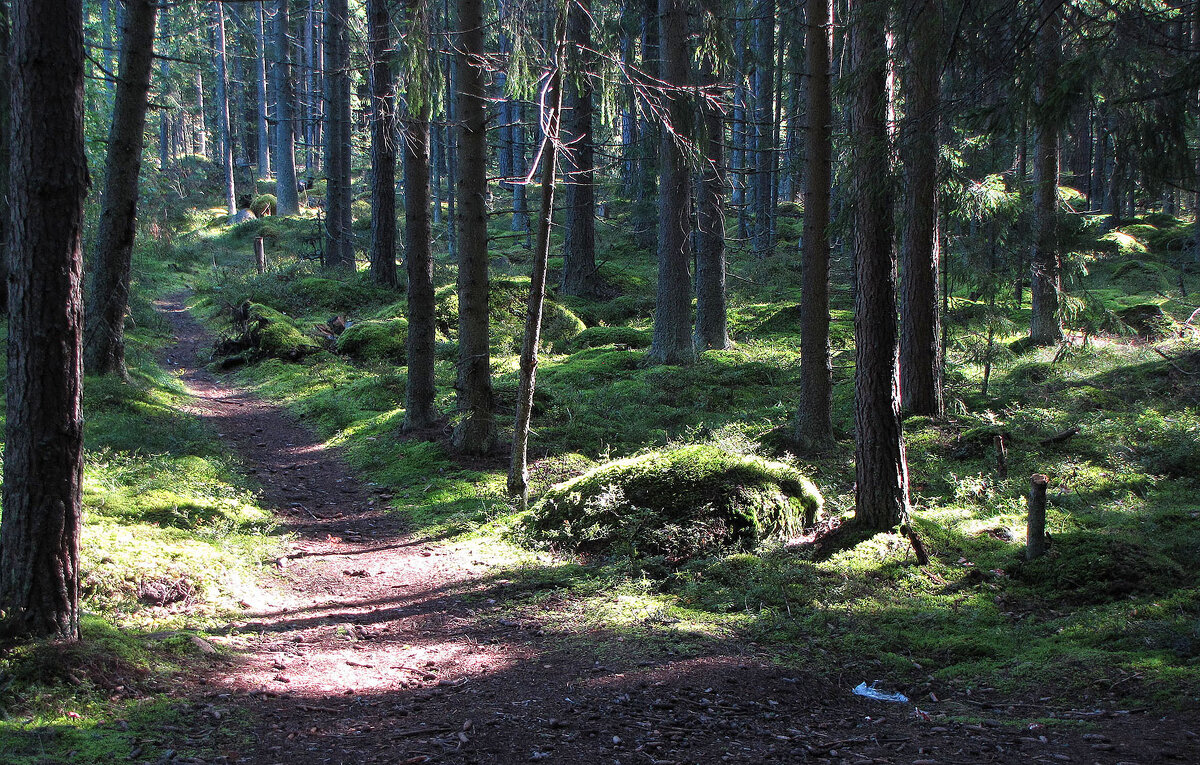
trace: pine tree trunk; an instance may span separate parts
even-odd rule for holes
[[[484,49],[482,0],[458,0],[458,38],[455,47],[458,135],[457,222],[459,326],[459,351],[457,383],[458,409],[465,415],[454,429],[451,443],[459,453],[482,454],[492,451],[496,440],[493,394],[490,376],[489,319],[489,285],[485,196],[487,188],[486,103],[483,65]]]
[[[233,168],[233,151],[229,109],[228,88],[229,83],[226,56],[224,13],[222,2],[218,0],[213,3],[216,16],[215,33],[217,58],[216,87],[216,108],[219,142],[218,150],[219,154],[218,160],[223,171],[226,206],[231,216],[237,212]]]
[[[519,372],[519,384],[516,402],[516,413],[507,488],[510,494],[519,497],[523,509],[528,503],[528,440],[533,407],[550,244],[550,231],[553,220],[559,127],[563,109],[562,71],[564,67],[564,22],[570,26],[578,15],[590,21],[590,15],[567,6],[566,19],[560,19],[556,25],[555,56],[555,69],[548,82],[545,101],[549,113],[540,116],[539,123],[548,126],[542,149],[541,203],[531,276]]]
[[[758,0],[755,13],[754,32],[755,67],[753,81],[755,111],[754,115],[755,163],[753,194],[754,214],[753,247],[755,254],[760,257],[768,256],[773,250],[772,227],[774,190],[773,186],[774,146],[772,140],[774,125],[774,40],[775,0]]]
[[[731,347],[727,330],[725,236],[725,206],[726,180],[724,146],[725,140],[724,121],[719,107],[706,99],[701,103],[700,114],[703,121],[703,154],[697,214],[696,293],[697,302],[694,344],[697,351],[714,349],[721,350]],[[707,57],[701,63],[701,73],[707,85],[717,86],[712,59]]]
[[[79,639],[79,554],[82,469],[81,354],[81,241],[88,176],[84,146],[84,73],[82,0],[65,0],[55,3],[18,0],[12,4],[12,139],[10,287],[3,478],[3,515],[0,521],[0,611],[5,615],[0,631],[11,636],[52,636]]]
[[[833,121],[830,75],[832,64],[832,32],[834,0],[807,0],[806,58],[809,75],[807,110],[809,124],[804,177],[804,213],[802,237],[801,366],[801,393],[790,441],[800,453],[814,453],[828,450],[834,443],[832,423],[832,366],[830,350],[829,275],[830,248],[829,237]]]
[[[661,181],[659,195],[658,260],[658,286],[651,347],[648,356],[654,363],[689,364],[695,361],[692,333],[690,262],[691,200],[691,174],[683,149],[675,135],[690,136],[691,105],[680,90],[672,90],[664,94],[669,127],[662,128],[659,157]],[[662,46],[672,54],[661,56],[660,79],[670,87],[684,89],[688,88],[690,61],[687,55],[687,0],[658,0]]]
[[[907,473],[901,430],[897,367],[898,357],[896,306],[896,258],[893,246],[893,197],[890,174],[890,151],[887,128],[886,37],[887,0],[857,0],[853,11],[852,52],[856,86],[852,94],[850,135],[854,242],[858,278],[855,299],[855,364],[856,524],[867,529],[887,530],[907,521],[909,513]]]
[[[595,251],[595,205],[593,129],[593,88],[591,77],[596,67],[596,57],[591,48],[591,0],[575,0],[576,8],[567,15],[571,75],[566,89],[565,108],[563,116],[564,138],[569,148],[564,152],[563,165],[565,184],[564,240],[561,292],[566,295],[589,295],[597,287]]]
[[[940,108],[940,4],[932,0],[909,0],[905,17],[912,26],[908,43],[908,65],[904,71],[906,112],[901,152],[906,178],[901,249],[901,294],[900,381],[903,409],[914,414],[941,416],[943,409],[940,354],[940,320],[938,286],[939,260],[937,172],[938,168]]]
[[[528,171],[526,157],[526,130],[523,119],[522,105],[516,101],[507,101],[510,126],[512,171],[515,177],[524,178]],[[514,209],[511,222],[510,230],[526,234],[525,246],[529,247],[530,227],[527,188],[524,183],[514,183],[512,191]]]
[[[257,98],[256,107],[257,151],[257,168],[259,177],[265,179],[271,176],[270,147],[268,120],[267,69],[268,53],[264,19],[264,1],[260,0],[256,4],[256,24],[254,28],[257,46],[257,54],[255,60],[255,81]]]
[[[1035,99],[1037,103],[1034,168],[1033,213],[1034,239],[1031,262],[1031,301],[1030,340],[1037,345],[1054,344],[1062,340],[1063,334],[1059,311],[1060,273],[1057,248],[1057,219],[1059,171],[1059,141],[1060,123],[1055,105],[1051,101],[1056,98],[1059,59],[1062,55],[1059,31],[1061,8],[1047,4],[1042,7],[1042,24],[1038,34],[1038,61]]]
[[[128,15],[120,52],[120,72],[108,144],[104,192],[88,295],[83,354],[83,361],[88,374],[126,376],[124,326],[129,297],[131,258],[136,229],[138,193],[150,79],[157,6],[153,0],[128,0]]]
[[[324,41],[326,110],[325,141],[325,166],[327,182],[326,205],[326,266],[336,269],[355,270],[352,227],[350,150],[351,152],[351,121],[348,37],[348,0],[325,0],[325,37]]]
[[[272,87],[276,109],[276,126],[274,164],[276,181],[277,214],[283,216],[296,215],[299,211],[299,205],[295,165],[294,106],[290,65],[288,0],[279,0],[275,16]]]
[[[12,132],[11,103],[10,98],[0,96],[0,313],[6,313],[8,305],[8,262],[10,219],[9,195],[10,191],[10,168]],[[0,83],[11,83],[10,53],[11,49],[11,31],[10,18],[7,4],[0,2]]]
[[[386,0],[369,0],[367,7],[372,65],[373,110],[372,131],[372,233],[370,263],[371,278],[379,285],[397,286],[395,186],[397,124],[390,16]]]
[[[159,110],[159,157],[160,171],[167,168],[173,155],[171,115],[172,111],[167,104]],[[173,89],[170,84],[170,60],[164,56],[159,63],[159,77],[166,94],[168,105],[173,95]],[[161,48],[166,51],[170,35],[170,6],[162,8],[160,31],[160,36],[163,42]]]

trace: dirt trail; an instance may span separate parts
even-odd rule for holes
[[[360,482],[334,452],[282,410],[238,390],[230,381],[202,370],[212,342],[175,295],[159,304],[179,341],[165,356],[194,396],[193,412],[211,421],[262,484],[262,500],[296,536],[266,607],[249,610],[222,641],[236,652],[234,660],[217,659],[196,690],[196,710],[208,719],[239,710],[252,720],[252,736],[244,745],[229,745],[218,762],[286,765],[388,763],[686,763],[733,762],[957,763],[1024,762],[1138,763],[1200,760],[1197,719],[1163,718],[1142,712],[1057,711],[1088,723],[1030,724],[1054,711],[981,694],[960,702],[918,700],[921,708],[859,699],[848,690],[862,678],[823,679],[773,665],[751,645],[713,644],[707,654],[685,658],[655,653],[653,660],[609,634],[558,636],[552,625],[502,620],[491,611],[505,598],[505,584],[466,552],[406,537],[402,523],[381,511],[388,496]],[[938,717],[946,712],[984,720],[975,726]]]

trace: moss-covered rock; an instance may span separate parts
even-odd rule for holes
[[[269,215],[275,215],[277,210],[277,198],[272,194],[264,194],[257,195],[251,202],[250,209],[257,217],[263,217]]]
[[[404,318],[366,320],[353,323],[337,338],[337,351],[361,360],[386,361],[404,365],[406,358],[406,347],[408,323]]]
[[[267,306],[254,303],[251,308],[251,326],[250,333],[258,350],[264,355],[276,358],[294,360],[321,349],[321,345],[316,338],[302,330],[299,324],[286,315]]]
[[[610,327],[598,326],[585,329],[572,338],[567,342],[561,344],[561,349],[566,352],[572,352],[584,349],[601,347],[610,345],[623,346],[630,348],[640,349],[649,347],[651,340],[651,336],[649,332],[631,327],[624,326]]]
[[[1155,303],[1142,303],[1119,310],[1117,314],[1123,322],[1135,331],[1139,337],[1146,339],[1157,339],[1165,337],[1173,333],[1175,329],[1175,322],[1163,312],[1161,306]]]
[[[492,342],[495,347],[510,351],[519,349],[523,336],[530,282],[529,277],[503,277],[492,279],[490,284],[489,303]],[[571,310],[553,300],[546,299],[543,306],[542,343],[543,348],[568,340],[582,332],[587,327]],[[435,316],[438,329],[448,335],[456,335],[458,328],[458,299],[453,285],[439,289],[435,294]]]
[[[558,549],[592,553],[646,556],[663,555],[675,562],[731,549],[752,550],[766,538],[790,536],[816,519],[824,501],[815,486],[790,465],[734,453],[715,445],[703,444],[650,453],[604,464],[572,480],[552,487],[526,516],[522,532],[528,540]]]

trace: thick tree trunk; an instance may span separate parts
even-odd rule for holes
[[[115,374],[125,377],[124,321],[128,306],[131,260],[136,228],[138,193],[150,79],[157,5],[151,0],[128,0],[127,22],[120,52],[120,71],[108,144],[103,201],[87,304],[83,360],[88,374]]]
[[[395,260],[396,238],[395,185],[397,124],[395,96],[394,57],[389,12],[386,0],[369,0],[367,9],[372,63],[372,100],[374,117],[372,121],[372,232],[370,262],[371,277],[376,283],[387,286],[397,286],[397,273]]]
[[[901,296],[900,381],[903,409],[914,414],[941,416],[943,409],[938,282],[939,260],[937,172],[939,151],[940,95],[939,41],[941,26],[940,3],[930,0],[909,0],[905,17],[912,26],[908,42],[909,56],[903,79],[906,106],[901,153],[906,179],[901,250]]]
[[[813,453],[828,450],[834,443],[832,423],[832,368],[829,331],[830,191],[832,179],[832,106],[831,89],[833,0],[807,0],[806,58],[809,75],[807,110],[809,124],[804,177],[804,215],[802,235],[801,370],[801,393],[790,440],[794,448],[801,453]]]
[[[724,146],[725,135],[723,118],[719,107],[706,99],[701,103],[700,112],[703,123],[703,156],[697,209],[696,296],[696,317],[694,344],[697,351],[730,348],[727,328],[725,234],[725,208],[726,180]],[[717,85],[712,58],[706,57],[701,63],[701,71],[706,85]]]
[[[1063,334],[1059,310],[1059,294],[1061,283],[1057,242],[1057,219],[1059,172],[1059,137],[1061,118],[1055,102],[1061,46],[1059,31],[1061,6],[1045,2],[1042,7],[1042,24],[1039,33],[1036,90],[1036,126],[1034,166],[1033,217],[1034,238],[1031,261],[1031,301],[1030,340],[1037,345],[1054,344],[1062,340]]]
[[[219,0],[213,3],[216,16],[215,34],[217,59],[216,106],[219,142],[219,161],[223,170],[226,205],[230,215],[234,215],[237,211],[233,170],[233,145],[230,121],[228,90],[229,81],[228,76],[225,37],[224,15],[223,4]]]
[[[886,530],[908,521],[909,509],[907,473],[901,430],[897,367],[898,363],[896,304],[896,258],[893,246],[893,197],[890,174],[890,150],[887,127],[886,52],[885,23],[888,5],[887,0],[857,0],[853,13],[852,50],[856,83],[852,98],[850,135],[854,242],[858,280],[855,298],[855,368],[856,524],[869,529]]]
[[[669,125],[661,130],[660,155],[661,181],[659,197],[658,258],[658,286],[651,347],[648,356],[654,363],[687,364],[696,361],[692,339],[691,282],[689,271],[691,259],[691,176],[683,148],[676,136],[690,136],[691,105],[684,93],[689,84],[690,59],[687,55],[687,0],[659,0],[659,20],[663,47],[672,53],[661,56],[660,77],[671,89],[665,95]]]
[[[563,115],[564,135],[568,148],[564,153],[563,164],[565,187],[564,246],[561,292],[567,295],[588,295],[596,289],[594,152],[593,143],[593,88],[591,77],[596,68],[596,57],[592,50],[591,30],[591,0],[576,0],[577,7],[567,14],[569,48],[572,52],[568,62],[571,72],[566,89],[565,110]]]
[[[10,219],[9,194],[10,190],[10,169],[12,126],[10,98],[0,95],[0,313],[6,312],[8,304],[8,259]],[[10,71],[11,27],[7,4],[0,3],[0,83],[11,83]]]
[[[283,216],[296,215],[299,211],[299,205],[295,165],[294,107],[289,50],[289,27],[288,0],[278,0],[275,18],[272,82],[273,100],[276,106],[276,126],[274,162],[276,182],[277,214]]]
[[[489,321],[489,284],[485,196],[487,188],[486,119],[486,96],[484,84],[483,0],[457,0],[459,33],[455,50],[457,81],[457,116],[459,126],[457,216],[459,328],[459,352],[457,382],[458,409],[465,415],[453,431],[452,444],[459,453],[482,454],[491,451],[496,441],[493,394],[490,376]]]
[[[403,124],[403,153],[406,265],[408,280],[408,298],[407,374],[404,428],[410,430],[426,427],[438,418],[435,402],[435,298],[431,244],[432,236],[430,214],[430,100],[428,69],[422,66],[418,72],[410,74]],[[429,40],[427,9],[424,0],[413,0],[409,8],[410,40],[425,41]]]
[[[11,636],[55,636],[74,640],[79,638],[79,549],[82,470],[81,353],[82,308],[81,285],[83,207],[88,181],[83,132],[84,92],[82,0],[65,0],[55,3],[17,0],[13,4],[12,89],[12,143],[10,285],[2,519],[0,523],[0,611],[5,615],[0,631]]]
[[[354,270],[355,266],[352,225],[351,196],[351,121],[348,34],[348,0],[325,0],[325,84],[326,122],[325,165],[327,181],[326,206],[326,266],[337,269]]]
[[[528,503],[528,440],[533,407],[550,244],[550,231],[553,219],[559,126],[562,114],[562,70],[565,65],[563,50],[564,20],[560,18],[556,25],[555,56],[555,69],[548,82],[544,101],[548,111],[540,116],[539,123],[545,126],[546,135],[542,147],[541,203],[532,269],[519,371],[519,384],[516,402],[516,412],[507,487],[509,493],[519,498],[523,509]],[[591,17],[568,6],[565,22],[569,26],[577,16]]]
[[[255,58],[256,114],[257,142],[257,168],[259,177],[265,179],[271,176],[270,147],[268,121],[267,70],[268,53],[264,19],[264,2],[260,0],[256,4],[256,23],[254,28],[257,47],[257,54]]]

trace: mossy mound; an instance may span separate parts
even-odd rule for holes
[[[651,334],[646,331],[624,326],[610,327],[589,327],[561,345],[563,351],[572,352],[584,349],[613,345],[637,349],[647,348],[651,343]]]
[[[530,282],[529,277],[503,277],[491,279],[489,294],[490,331],[493,346],[506,351],[519,350],[523,339]],[[541,336],[543,349],[567,341],[585,330],[586,326],[574,312],[554,300],[546,299],[543,305],[543,316]],[[458,328],[458,300],[454,286],[440,288],[435,294],[435,313],[438,329],[448,335],[456,336]]]
[[[652,556],[660,555],[676,562],[733,549],[752,550],[767,538],[788,536],[814,521],[824,502],[814,485],[788,464],[734,453],[715,445],[703,444],[656,452],[603,464],[574,479],[551,488],[525,517],[523,533],[531,541],[557,549],[588,553]]]
[[[214,357],[219,358],[221,366],[227,368],[266,358],[275,358],[292,361],[298,360],[307,355],[321,350],[321,346],[316,338],[306,333],[297,322],[281,312],[262,304],[252,303],[249,309],[249,317],[245,322],[233,326],[233,334],[219,340],[214,349]]]
[[[1131,595],[1164,592],[1178,586],[1188,578],[1180,565],[1163,554],[1132,541],[1118,538],[1113,535],[1076,532],[1053,538],[1049,554],[1032,561],[1022,561],[1010,568],[1009,573],[1016,579],[1044,592],[1049,597],[1079,604],[1100,604],[1123,599]]]
[[[1122,322],[1134,330],[1141,339],[1159,339],[1173,334],[1176,328],[1175,322],[1164,313],[1160,305],[1153,303],[1143,303],[1116,311]]]
[[[263,193],[258,195],[251,201],[250,210],[259,218],[269,215],[275,215],[277,211],[277,198],[272,194]]]
[[[797,304],[780,309],[756,327],[752,334],[766,335],[773,334],[799,334],[801,325],[801,307]]]
[[[406,348],[408,321],[403,318],[369,320],[357,322],[348,327],[337,339],[337,348],[338,352],[363,360],[386,361],[402,364],[406,362]]]

